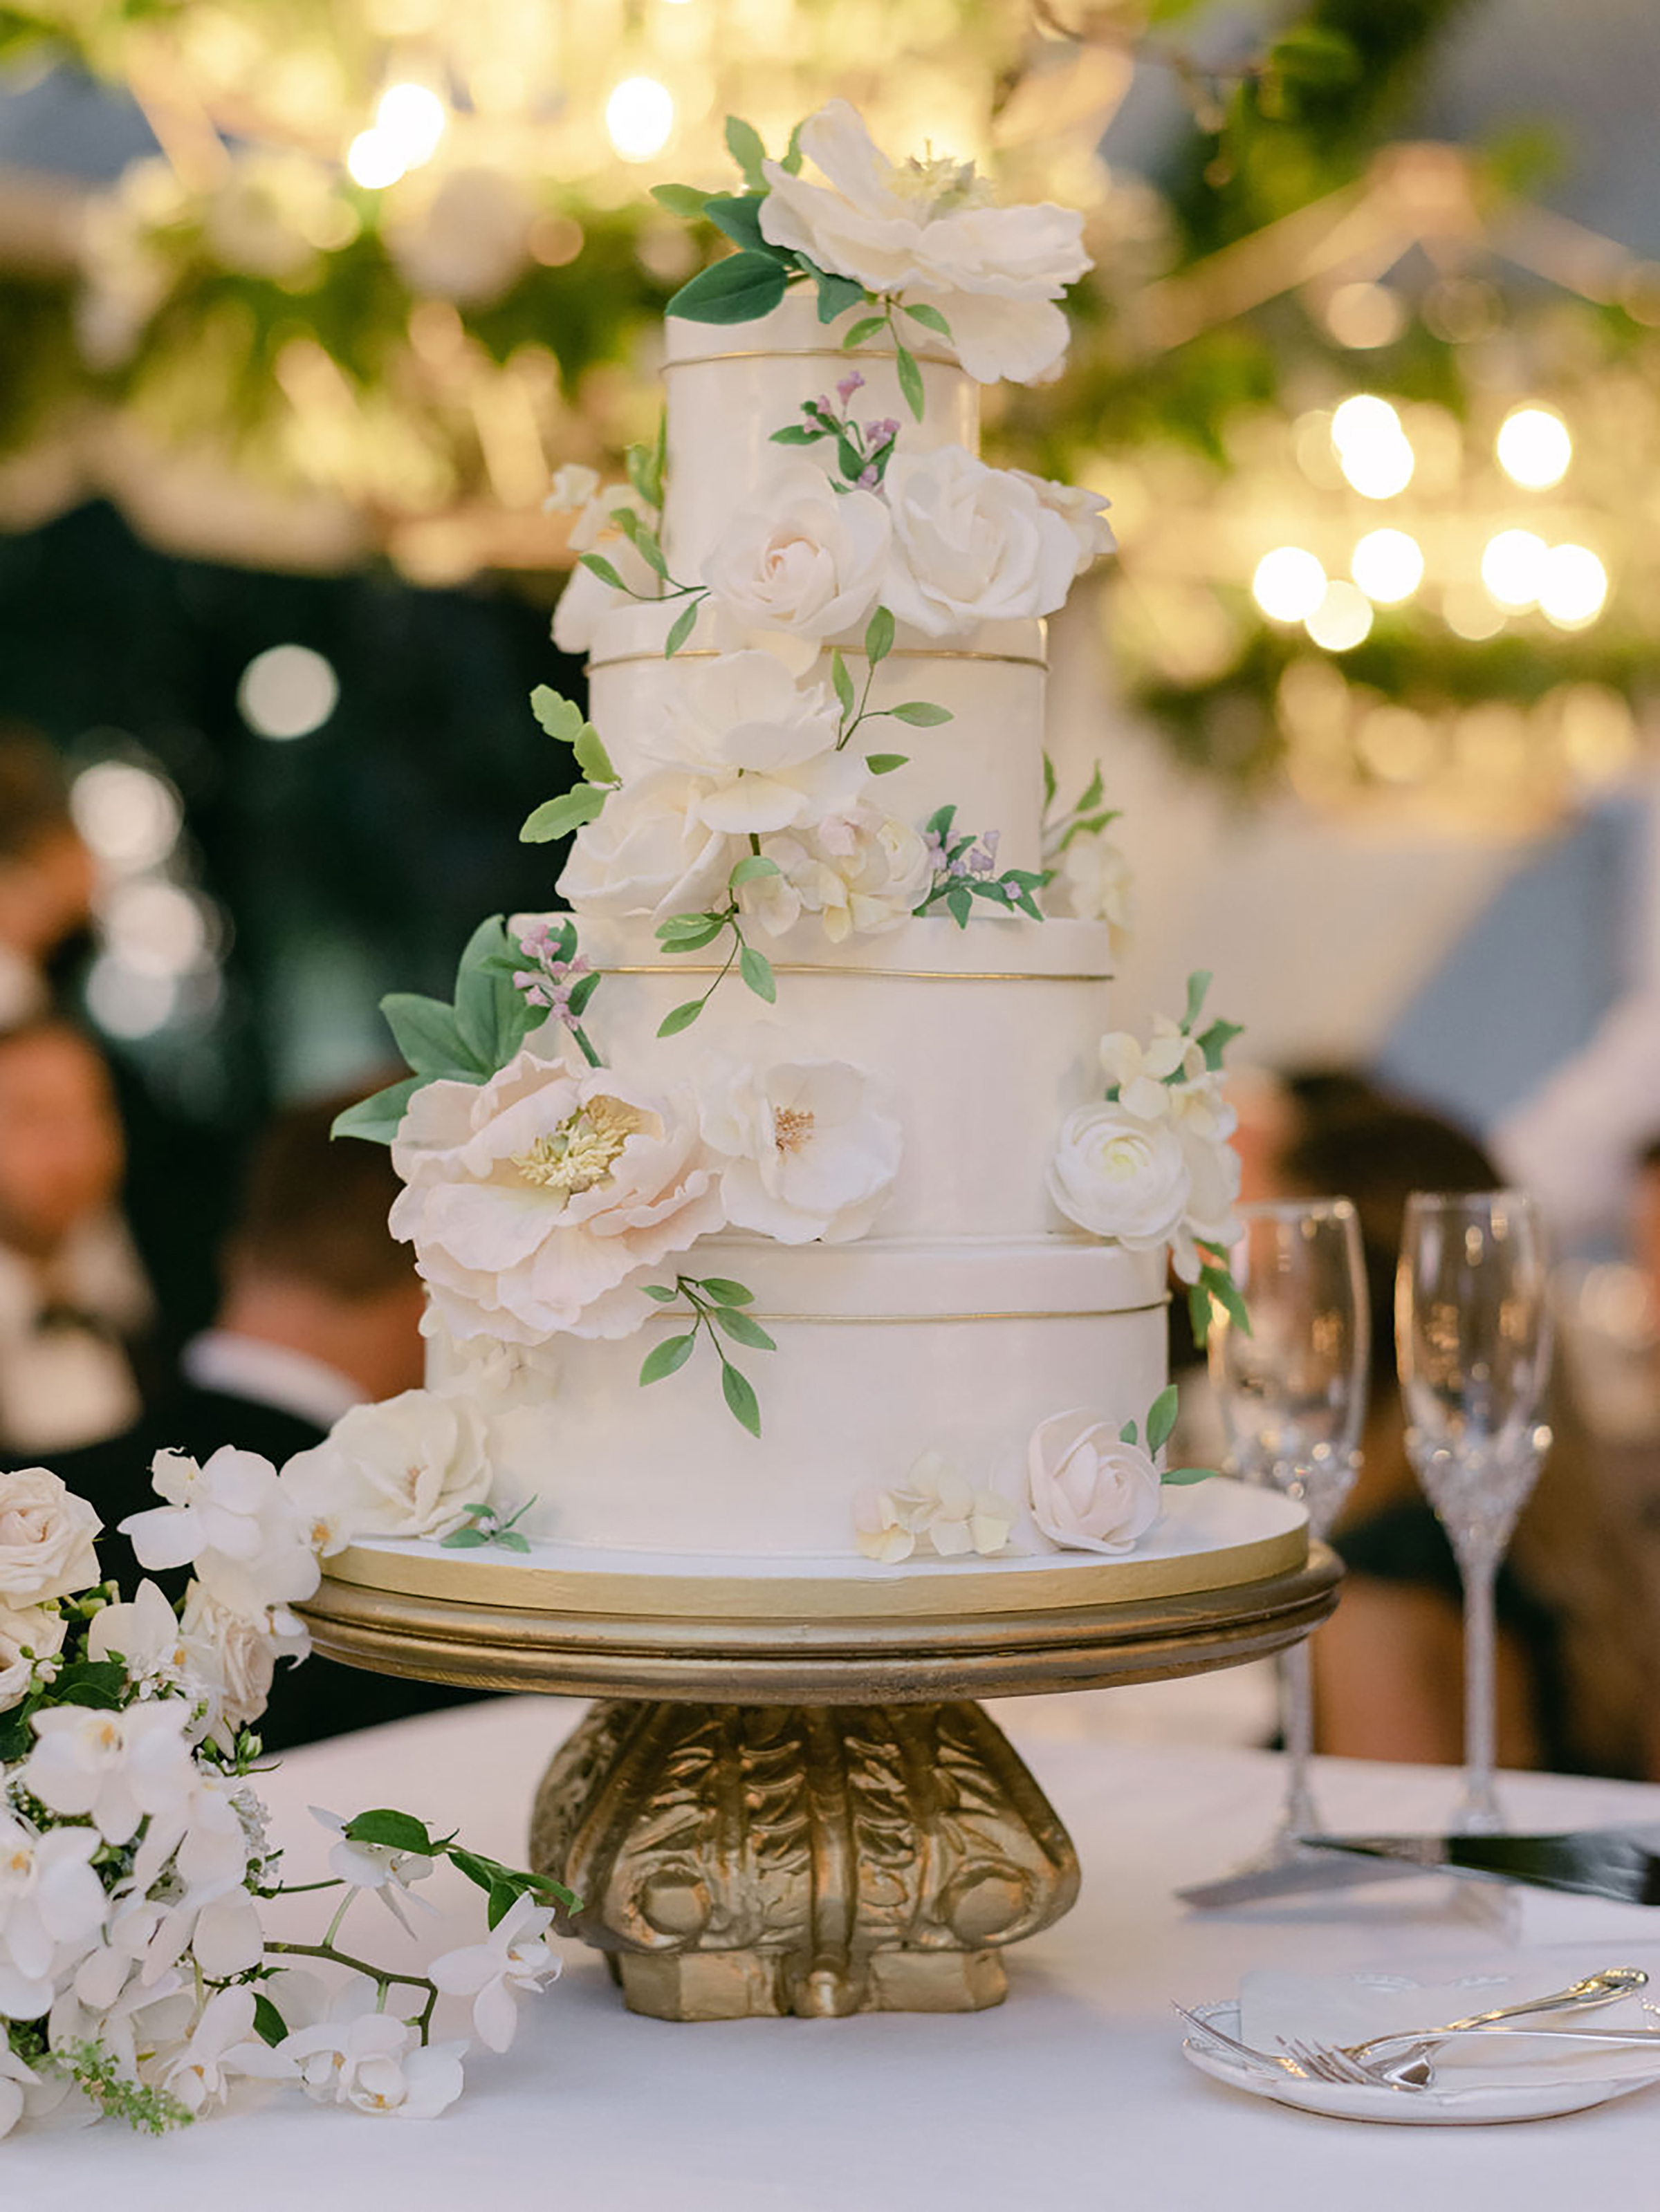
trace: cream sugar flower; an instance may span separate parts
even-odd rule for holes
[[[1116,1556],[1128,1553],[1157,1520],[1161,1509],[1161,1480],[1152,1460],[1142,1447],[1122,1441],[1110,1423],[1086,1409],[1073,1409],[1044,1420],[1033,1433],[1028,1449],[1028,1490],[1033,1516],[1043,1533],[1058,1546]]]
[[[893,556],[883,596],[897,621],[935,637],[957,634],[984,622],[1038,617],[1061,608],[1079,567],[1079,543],[1070,522],[1038,496],[1026,479],[988,465],[960,446],[946,445],[923,453],[897,453],[887,469],[884,488],[892,520]]]
[[[773,934],[782,934],[805,913],[818,916],[829,941],[841,943],[852,934],[876,934],[897,927],[912,915],[930,884],[933,865],[927,843],[913,827],[862,802],[839,814],[827,816],[810,830],[782,833],[766,840],[764,850],[781,872],[745,884],[739,893],[743,911]]]
[[[558,471],[544,511],[575,514],[567,540],[573,555],[598,552],[614,567],[627,589],[621,592],[578,562],[562,589],[553,617],[552,638],[562,652],[583,654],[592,647],[595,626],[602,616],[636,598],[656,599],[661,592],[661,582],[633,542],[615,523],[615,514],[624,509],[654,527],[657,516],[630,485],[615,484],[600,490],[596,472],[580,465],[570,465]]]
[[[782,460],[769,472],[757,499],[735,514],[705,561],[702,574],[720,610],[738,624],[817,640],[860,627],[878,604],[888,565],[891,527],[888,507],[868,489],[836,489],[823,470],[806,459]]]
[[[391,1212],[392,1234],[413,1245],[439,1321],[459,1340],[483,1333],[530,1346],[561,1331],[587,1338],[629,1334],[646,1310],[635,1287],[666,1256],[684,1251],[725,1221],[717,1164],[700,1137],[695,1100],[683,1089],[659,1096],[610,1069],[575,1072],[524,1050],[482,1086],[438,1079],[416,1091],[392,1146],[393,1163],[406,1185]]]
[[[1111,501],[1090,489],[1040,477],[1030,471],[1017,469],[1006,472],[1031,489],[1039,502],[1065,522],[1075,538],[1077,573],[1081,574],[1093,562],[1116,550],[1116,538],[1104,519]]]
[[[927,1543],[940,1557],[996,1554],[1005,1547],[1016,1516],[1014,1506],[995,1491],[975,1488],[939,1454],[929,1450],[915,1461],[903,1485],[889,1492],[870,1487],[858,1493],[854,1508],[855,1542],[861,1553],[881,1564],[897,1564],[911,1556],[920,1543]]]
[[[1110,932],[1110,951],[1115,960],[1123,957],[1133,945],[1135,905],[1133,872],[1124,854],[1104,832],[1074,835],[1059,858],[1060,883],[1067,914],[1077,919],[1105,922]]]
[[[280,1476],[318,1548],[326,1556],[361,1534],[441,1540],[465,1524],[469,1505],[483,1502],[492,1485],[484,1418],[472,1401],[461,1395],[413,1389],[386,1400],[351,1408],[337,1423],[323,1443],[299,1453],[286,1463]]]
[[[1047,1184],[1055,1203],[1067,1218],[1093,1235],[1116,1241],[1133,1251],[1154,1249],[1176,1237],[1190,1203],[1193,1184],[1189,1157],[1181,1136],[1167,1121],[1144,1121],[1120,1105],[1098,1102],[1075,1109],[1063,1122],[1048,1168]]]
[[[858,753],[836,750],[841,717],[823,686],[799,687],[779,658],[762,649],[724,653],[694,670],[659,727],[646,739],[647,750],[666,766],[709,778],[708,788],[691,800],[692,811],[710,830],[727,836],[751,836],[813,823],[855,803],[866,774]]]
[[[735,861],[749,848],[735,836],[711,828],[704,811],[721,787],[719,780],[708,773],[681,767],[660,767],[628,782],[610,798],[599,817],[580,829],[557,884],[558,893],[577,914],[609,917],[648,914],[659,921],[678,913],[705,910],[723,894]]]
[[[950,322],[952,346],[967,373],[983,383],[1006,377],[1030,383],[1055,373],[1066,351],[1067,319],[1054,302],[1091,264],[1083,249],[1081,216],[1049,204],[999,209],[971,165],[933,159],[896,165],[879,153],[859,115],[847,101],[836,99],[808,119],[799,134],[800,149],[826,181],[819,185],[767,161],[769,192],[760,209],[761,230],[770,242],[802,252],[822,268],[852,278],[873,291],[935,306]]]
[[[1170,1079],[1180,1074],[1203,1071],[1203,1055],[1178,1024],[1166,1015],[1155,1018],[1152,1039],[1145,1048],[1130,1032],[1115,1032],[1102,1039],[1100,1061],[1110,1084],[1118,1087],[1118,1104],[1128,1114],[1146,1122],[1169,1118],[1172,1095]],[[1196,1055],[1197,1071],[1192,1066]]]
[[[712,1059],[701,1070],[697,1086],[703,1136],[723,1158],[722,1192],[729,1223],[790,1244],[845,1242],[867,1234],[891,1191],[903,1153],[903,1133],[882,1085],[866,1072],[847,1062],[824,1060],[784,1061],[761,1066]]]

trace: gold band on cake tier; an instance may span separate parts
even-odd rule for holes
[[[1042,656],[939,647],[896,646],[886,658],[890,663],[902,659],[936,658],[1035,667],[1047,672],[1048,663]],[[665,655],[660,652],[635,652],[590,659],[585,664],[585,673],[640,663],[665,665]],[[672,658],[677,661],[727,657],[716,647],[682,647]],[[844,659],[866,659],[864,647],[850,644],[842,648]]]
[[[897,357],[892,350],[878,348],[841,348],[828,344],[820,348],[791,349],[763,349],[668,358],[661,365],[665,375],[678,369],[729,362],[824,361],[845,362],[868,359],[893,362]],[[922,352],[911,347],[912,357],[920,363],[958,369],[961,365],[954,357]]]

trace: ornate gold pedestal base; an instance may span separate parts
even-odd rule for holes
[[[822,1708],[619,1702],[599,1704],[554,1759],[540,1786],[532,1821],[532,1863],[566,1881],[586,1901],[575,1931],[603,1951],[631,2010],[678,2021],[768,2015],[839,2016],[862,2010],[967,2011],[1000,2002],[1007,1985],[997,1949],[1054,1923],[1075,1901],[1080,1874],[1064,1828],[1001,1733],[974,1704]]]

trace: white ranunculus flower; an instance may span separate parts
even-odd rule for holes
[[[806,459],[781,462],[769,473],[754,501],[734,514],[705,561],[702,575],[723,612],[743,626],[772,629],[816,640],[862,626],[878,603],[888,567],[891,523],[888,508],[876,494],[864,489],[837,490],[822,469]]]
[[[1060,883],[1067,912],[1077,919],[1105,922],[1110,927],[1112,957],[1122,958],[1132,947],[1134,935],[1134,899],[1133,872],[1122,851],[1102,832],[1076,836],[1066,847],[1059,860]]]
[[[0,1604],[20,1609],[84,1589],[100,1578],[93,1542],[103,1525],[89,1504],[71,1493],[56,1474],[40,1466],[0,1474]]]
[[[640,598],[659,599],[662,583],[630,538],[615,524],[614,514],[626,508],[654,531],[658,515],[629,484],[615,484],[593,491],[581,501],[566,540],[574,556],[593,551],[607,560],[627,587],[622,592],[577,561],[563,587],[553,616],[552,637],[561,652],[584,654],[593,647],[595,626],[601,617]],[[578,504],[573,496],[581,478],[593,476],[593,471],[572,468],[559,471],[552,496],[544,504],[552,511],[569,511]]]
[[[554,1916],[551,1909],[538,1905],[533,1896],[524,1893],[514,1901],[483,1942],[447,1953],[432,1961],[428,1972],[438,1988],[447,1994],[473,1997],[474,2030],[488,2048],[501,2053],[510,2048],[517,2027],[517,1996],[523,1991],[537,1992],[559,1975],[562,1961],[544,1939]]]
[[[913,914],[932,881],[933,864],[926,842],[915,828],[862,803],[841,814],[829,816],[800,836],[787,832],[766,841],[764,853],[778,865],[779,877],[759,878],[743,886],[739,899],[745,913],[774,934],[782,934],[804,912],[820,916],[826,937],[839,944],[853,933],[874,934],[896,927]]]
[[[866,775],[860,755],[837,748],[840,712],[822,686],[800,687],[780,659],[764,650],[724,653],[694,669],[660,723],[646,738],[646,750],[667,766],[708,779],[708,789],[694,803],[699,820],[716,833],[746,837],[809,824],[854,803]]]
[[[492,1483],[484,1418],[471,1399],[413,1389],[382,1401],[354,1407],[340,1418],[323,1443],[301,1452],[288,1462],[280,1477],[304,1517],[337,1513],[350,1533],[441,1539],[465,1523],[467,1506],[485,1501]]]
[[[648,913],[659,921],[682,912],[702,911],[721,901],[733,866],[747,848],[738,838],[709,828],[703,810],[720,786],[715,777],[663,767],[627,784],[610,798],[599,818],[579,830],[557,886],[560,896],[578,913],[613,918]]]
[[[15,1706],[27,1692],[37,1661],[57,1656],[64,1643],[67,1624],[55,1603],[18,1608],[0,1602],[0,1712]]]
[[[826,180],[822,185],[765,163],[769,191],[759,216],[763,234],[770,242],[802,252],[821,268],[851,277],[875,293],[897,293],[937,307],[951,323],[952,345],[965,370],[979,381],[1039,380],[1057,369],[1067,344],[1066,319],[1053,303],[1091,264],[1082,247],[1082,216],[1049,204],[999,209],[970,164],[933,159],[894,165],[876,149],[861,118],[847,101],[836,99],[807,120],[800,135],[800,149]]]
[[[1012,472],[992,469],[959,445],[896,454],[887,471],[885,487],[893,525],[892,559],[883,597],[897,620],[933,636],[958,634],[980,623],[1043,617],[1061,607],[1077,568],[1077,544],[1070,525]]]
[[[1140,1446],[1123,1442],[1109,1422],[1086,1409],[1074,1409],[1044,1420],[1033,1433],[1028,1449],[1028,1485],[1033,1517],[1043,1533],[1059,1546],[1117,1556],[1129,1552],[1158,1518],[1161,1508],[1161,1480],[1151,1457]]]
[[[1048,1188],[1061,1212],[1093,1235],[1116,1241],[1133,1251],[1154,1249],[1174,1239],[1189,1206],[1192,1188],[1189,1165],[1181,1136],[1167,1123],[1142,1122],[1117,1104],[1091,1103],[1075,1109],[1062,1124],[1048,1170]]]
[[[1073,485],[1017,469],[1007,472],[1031,489],[1041,504],[1064,521],[1073,536],[1076,550],[1076,573],[1080,574],[1096,560],[1116,550],[1116,541],[1104,517],[1111,503],[1104,496],[1082,486]]]
[[[395,1166],[406,1184],[390,1215],[393,1235],[412,1244],[441,1322],[458,1340],[481,1334],[530,1345],[560,1331],[587,1337],[630,1334],[648,1310],[635,1287],[659,1263],[724,1224],[717,1165],[699,1135],[695,1100],[684,1091],[660,1097],[607,1068],[575,1072],[524,1050],[484,1085],[436,1079],[415,1092],[392,1149]]]
[[[698,1085],[703,1134],[713,1149],[725,1157],[722,1192],[729,1222],[790,1244],[846,1242],[866,1234],[887,1199],[900,1165],[903,1135],[880,1085],[866,1072],[848,1063],[829,1060],[783,1062],[762,1067],[729,1063],[706,1068]]]
[[[202,1465],[179,1451],[161,1451],[152,1464],[152,1486],[167,1504],[127,1517],[121,1524],[143,1566],[157,1571],[188,1564],[220,1605],[264,1625],[271,1614],[313,1595],[320,1579],[320,1569],[295,1510],[270,1461],[227,1445]]]

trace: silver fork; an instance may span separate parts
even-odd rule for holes
[[[1394,2057],[1360,2058],[1347,2050],[1300,2039],[1281,2039],[1282,2050],[1306,2076],[1331,2084],[1392,2088],[1417,2094],[1434,2087],[1436,2080],[1432,2060],[1409,2047]],[[1602,2045],[1626,2050],[1651,2045],[1660,2052],[1660,2034],[1651,2031],[1488,2027],[1451,2030],[1436,2039],[1437,2044],[1480,2035],[1485,2039],[1520,2037],[1526,2039]],[[1373,2047],[1381,2046],[1386,2039],[1373,2039]]]

